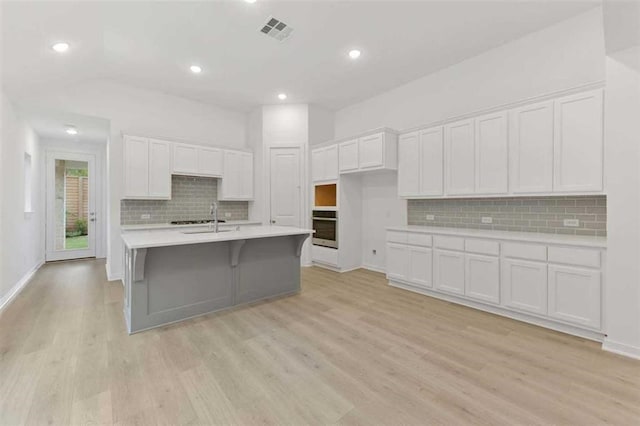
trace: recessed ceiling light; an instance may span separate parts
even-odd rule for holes
[[[200,66],[196,65],[191,65],[190,68],[191,72],[198,74],[202,72],[202,68]]]
[[[67,127],[66,125],[66,130],[65,130],[67,134],[72,135],[77,135],[78,133],[77,127],[69,125]]]
[[[357,49],[350,50],[348,54],[351,59],[356,59],[360,57],[361,53],[361,51]]]
[[[256,0],[245,0],[245,2],[252,4],[256,2]]]
[[[68,43],[64,42],[58,42],[54,44],[51,47],[53,50],[59,53],[63,53],[67,51],[69,48],[70,47]]]
[[[280,93],[279,95],[278,93],[278,98],[281,100],[285,100],[287,99],[287,95],[284,93]]]

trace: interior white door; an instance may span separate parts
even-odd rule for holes
[[[508,157],[507,114],[503,112],[480,117],[476,119],[476,194],[503,194],[508,192]]]
[[[530,193],[551,192],[553,184],[553,102],[549,101],[519,108],[513,111],[512,116],[513,131],[511,139],[510,160],[510,182],[512,193]]]
[[[603,94],[602,89],[565,97],[557,100],[554,107],[555,121],[554,162],[554,191],[578,192],[585,191],[601,191],[603,187],[603,157],[604,153],[603,138]]]
[[[270,147],[270,220],[273,225],[292,226],[296,227],[301,225],[301,155],[300,148],[294,147]]]
[[[464,195],[473,194],[475,190],[475,147],[474,120],[466,120],[459,122],[453,123],[445,127],[447,176],[447,193],[454,195]]]
[[[45,257],[47,261],[51,261],[92,257],[96,256],[96,219],[96,203],[95,196],[96,190],[95,159],[94,155],[58,152],[48,152],[46,159],[47,176],[46,185],[46,250]]]

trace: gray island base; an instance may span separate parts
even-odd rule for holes
[[[124,312],[128,330],[130,334],[172,323],[208,313],[264,299],[294,294],[300,292],[300,257],[304,241],[311,235],[312,230],[271,226],[257,226],[241,230],[211,234],[184,234],[179,231],[142,231],[123,234],[125,249],[125,289]]]

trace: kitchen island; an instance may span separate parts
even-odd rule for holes
[[[242,228],[213,232],[207,227],[185,230],[159,230],[126,232],[122,236],[125,248],[125,289],[124,312],[128,330],[130,334],[223,309],[263,299],[297,293],[300,289],[300,259],[303,243],[314,231],[307,229],[276,226],[248,226]]]

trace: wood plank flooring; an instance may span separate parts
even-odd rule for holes
[[[243,424],[358,424],[362,425],[437,424],[564,424],[581,425],[612,424],[625,425],[640,424],[640,362],[603,352],[599,344],[389,287],[383,275],[362,270],[340,274],[316,268],[303,269],[303,291],[298,295],[215,314],[131,336],[126,334],[122,312],[122,284],[106,281],[103,261],[92,260],[46,264],[19,297],[0,314],[0,424]]]

